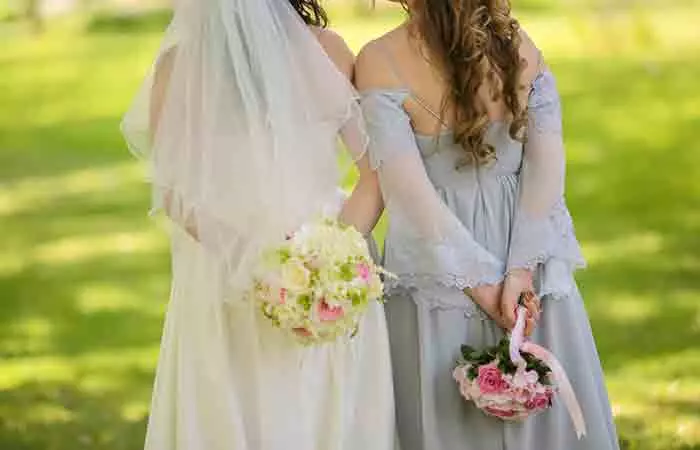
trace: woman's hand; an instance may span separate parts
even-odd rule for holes
[[[482,285],[472,288],[468,288],[463,291],[468,296],[493,320],[503,329],[507,331],[513,328],[507,323],[501,312],[501,301],[503,286],[504,285],[500,283],[496,285]]]
[[[540,299],[534,294],[533,277],[531,270],[521,269],[516,269],[508,274],[504,282],[499,305],[501,315],[509,330],[515,325],[518,302],[523,294],[524,304],[528,313],[526,324],[525,335],[528,336],[532,334],[536,325],[540,318],[541,308]]]

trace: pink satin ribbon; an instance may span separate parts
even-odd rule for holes
[[[561,364],[553,354],[546,349],[525,339],[524,333],[526,325],[527,309],[521,305],[517,310],[517,317],[516,324],[511,334],[509,351],[512,362],[518,366],[522,366],[526,363],[520,352],[522,351],[530,354],[543,361],[549,366],[552,371],[552,375],[559,391],[559,395],[565,406],[573,423],[576,432],[579,439],[586,435],[586,426],[584,416],[571,384]]]

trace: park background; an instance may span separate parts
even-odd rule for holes
[[[169,284],[168,244],[163,224],[147,218],[149,192],[142,169],[130,156],[117,130],[120,119],[148,68],[170,14],[160,0],[0,0],[0,411],[0,450],[132,450],[141,449]],[[700,22],[700,2],[665,0],[512,0],[519,19],[541,47],[559,80],[564,103],[568,161],[568,200],[590,268],[578,275],[599,347],[624,450],[700,450]],[[402,20],[402,12],[381,2],[373,12],[360,0],[328,0],[332,23],[355,49]]]

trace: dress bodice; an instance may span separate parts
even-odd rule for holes
[[[362,92],[362,104],[370,134],[369,156],[373,167],[378,171],[389,219],[384,262],[388,269],[400,275],[399,284],[410,285],[420,279],[422,285],[439,284],[461,288],[500,281],[510,270],[521,268],[544,269],[546,273],[540,293],[568,294],[573,287],[571,272],[584,264],[564,199],[564,178],[565,162],[561,126],[560,102],[553,75],[545,70],[533,82],[528,102],[527,141],[523,143],[511,138],[508,121],[494,121],[489,126],[484,140],[495,149],[496,158],[486,165],[464,164],[465,150],[456,143],[449,129],[434,137],[416,133],[404,105],[407,99],[417,99],[408,88],[385,88]]]

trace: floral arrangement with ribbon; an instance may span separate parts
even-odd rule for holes
[[[510,336],[502,339],[496,346],[478,351],[466,345],[462,347],[462,357],[453,372],[453,377],[458,384],[461,395],[467,400],[472,402],[486,414],[503,420],[520,421],[552,407],[555,400],[560,399],[568,411],[579,439],[585,435],[586,429],[584,417],[570,382],[562,366],[553,354],[546,349],[525,339],[524,335],[527,311],[521,302],[517,309],[517,322]]]

